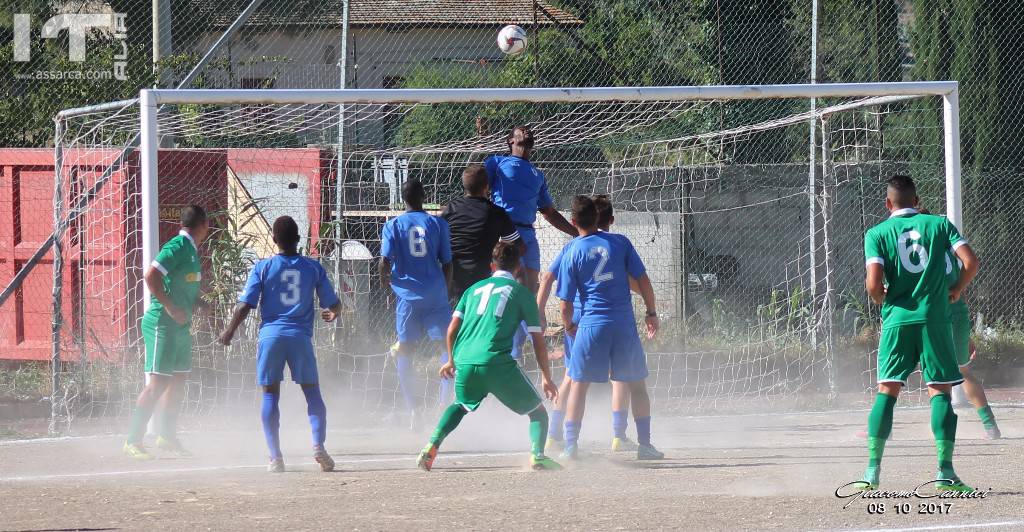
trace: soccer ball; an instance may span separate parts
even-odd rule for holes
[[[515,25],[507,25],[500,30],[497,37],[497,44],[500,50],[506,54],[511,55],[517,55],[522,53],[527,48],[527,35],[525,30],[519,26]]]

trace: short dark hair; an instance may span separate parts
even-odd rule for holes
[[[519,263],[520,257],[520,251],[518,246],[513,243],[499,241],[496,245],[492,253],[492,260],[495,265],[499,269],[512,272]]]
[[[462,175],[462,180],[463,186],[467,193],[474,195],[482,194],[486,189],[488,185],[488,177],[485,168],[481,165],[477,164],[473,164],[466,167]]]
[[[572,199],[571,207],[572,219],[576,222],[579,227],[586,229],[590,229],[596,226],[597,220],[597,209],[593,199],[585,195],[577,195]]]
[[[282,249],[289,250],[294,250],[298,245],[300,238],[298,225],[292,217],[285,215],[277,218],[273,225],[273,236],[274,240]]]
[[[532,148],[535,141],[535,137],[533,131],[526,125],[518,125],[513,127],[506,139],[506,143],[510,145],[514,136],[516,131],[522,131],[524,136],[528,139],[527,146],[528,147]]]
[[[424,200],[425,194],[425,190],[423,185],[420,181],[413,179],[405,182],[401,191],[403,201],[410,205],[421,206]]]
[[[208,220],[206,211],[203,207],[196,204],[190,204],[182,209],[180,214],[182,227],[193,229],[197,228]]]
[[[888,191],[891,191],[893,201],[903,207],[907,207],[912,206],[914,198],[917,196],[916,186],[912,178],[906,175],[896,174],[889,178],[887,182]]]
[[[605,226],[611,224],[614,216],[612,203],[608,195],[602,194],[593,196],[593,199],[597,213],[597,226]]]

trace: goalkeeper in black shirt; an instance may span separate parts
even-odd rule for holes
[[[493,250],[498,241],[513,242],[521,246],[520,236],[507,212],[490,201],[489,181],[484,166],[470,165],[463,171],[462,180],[465,196],[449,203],[441,214],[450,226],[453,273],[449,296],[454,301],[458,301],[465,289],[479,281],[491,276],[491,258]]]

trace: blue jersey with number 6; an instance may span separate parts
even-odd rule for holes
[[[446,281],[441,266],[452,262],[449,224],[444,219],[419,211],[410,211],[388,221],[383,228],[381,236],[381,255],[392,263],[391,286],[397,296],[408,301],[420,301],[427,306],[446,306],[448,299]]]
[[[259,305],[261,316],[260,336],[312,336],[315,316],[314,292],[319,300],[319,306],[326,309],[336,305],[339,300],[325,270],[318,261],[299,255],[278,255],[257,262],[238,301],[255,308]]]
[[[623,319],[632,324],[634,319],[629,283],[629,276],[638,279],[646,274],[645,267],[630,241],[623,235],[604,232],[599,232],[588,236],[575,238],[566,248],[559,266],[557,296],[564,301],[572,301],[578,293],[583,309],[580,327],[611,323],[621,323]]]

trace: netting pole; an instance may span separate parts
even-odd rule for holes
[[[821,143],[822,193],[821,197],[822,235],[822,256],[824,275],[824,292],[821,309],[821,317],[820,326],[823,327],[825,362],[829,385],[829,403],[837,397],[836,376],[833,343],[834,317],[834,274],[832,266],[832,219],[837,187],[835,180],[835,174],[831,165],[832,161],[827,116],[821,116]]]
[[[61,336],[63,324],[62,307],[63,281],[63,253],[64,249],[62,238],[56,238],[53,245],[53,268],[51,340],[52,344],[51,361],[51,413],[48,430],[51,435],[56,435],[60,432],[59,423],[63,401],[61,397]],[[63,139],[65,124],[59,117],[55,122],[54,177],[53,215],[54,227],[60,226],[63,216],[64,201],[63,186]]]
[[[816,228],[816,190],[817,186],[816,181],[817,164],[816,159],[817,145],[816,136],[817,116],[809,120],[809,145],[808,182],[809,214],[808,218],[810,274],[811,299],[812,305],[816,305],[817,283]],[[812,0],[811,35],[810,84],[817,84],[817,41],[818,19],[818,0]],[[817,337],[817,324],[811,326],[810,337],[812,348],[816,350],[818,346]],[[816,98],[810,97],[810,112],[816,112]]]
[[[158,129],[157,118],[158,110],[156,100],[150,90],[141,90],[140,95],[140,155],[142,244],[141,271],[145,271],[155,258],[159,248],[159,218],[158,156]],[[147,284],[143,281],[143,295],[144,309],[148,309],[151,302],[151,295]]]
[[[963,231],[962,179],[961,170],[959,100],[957,88],[943,96],[944,142],[947,216],[956,227]]]
[[[335,216],[334,223],[335,245],[334,275],[336,286],[341,290],[342,280],[342,244],[343,236],[342,205],[344,200],[343,181],[345,164],[344,160],[345,122],[345,104],[341,103],[338,108],[338,143],[336,152],[337,162],[335,180]],[[339,88],[343,89],[347,88],[347,65],[350,0],[343,0],[342,27],[339,65],[340,69],[339,78]],[[341,320],[335,320],[334,333],[335,346],[339,344],[342,327]]]
[[[684,352],[688,335],[688,318],[687,314],[688,292],[688,277],[689,273],[687,263],[687,240],[686,236],[687,226],[686,220],[687,212],[687,198],[686,173],[682,167],[677,167],[678,175],[679,199],[679,226],[680,265],[681,277],[679,313],[683,330],[682,339]]]

